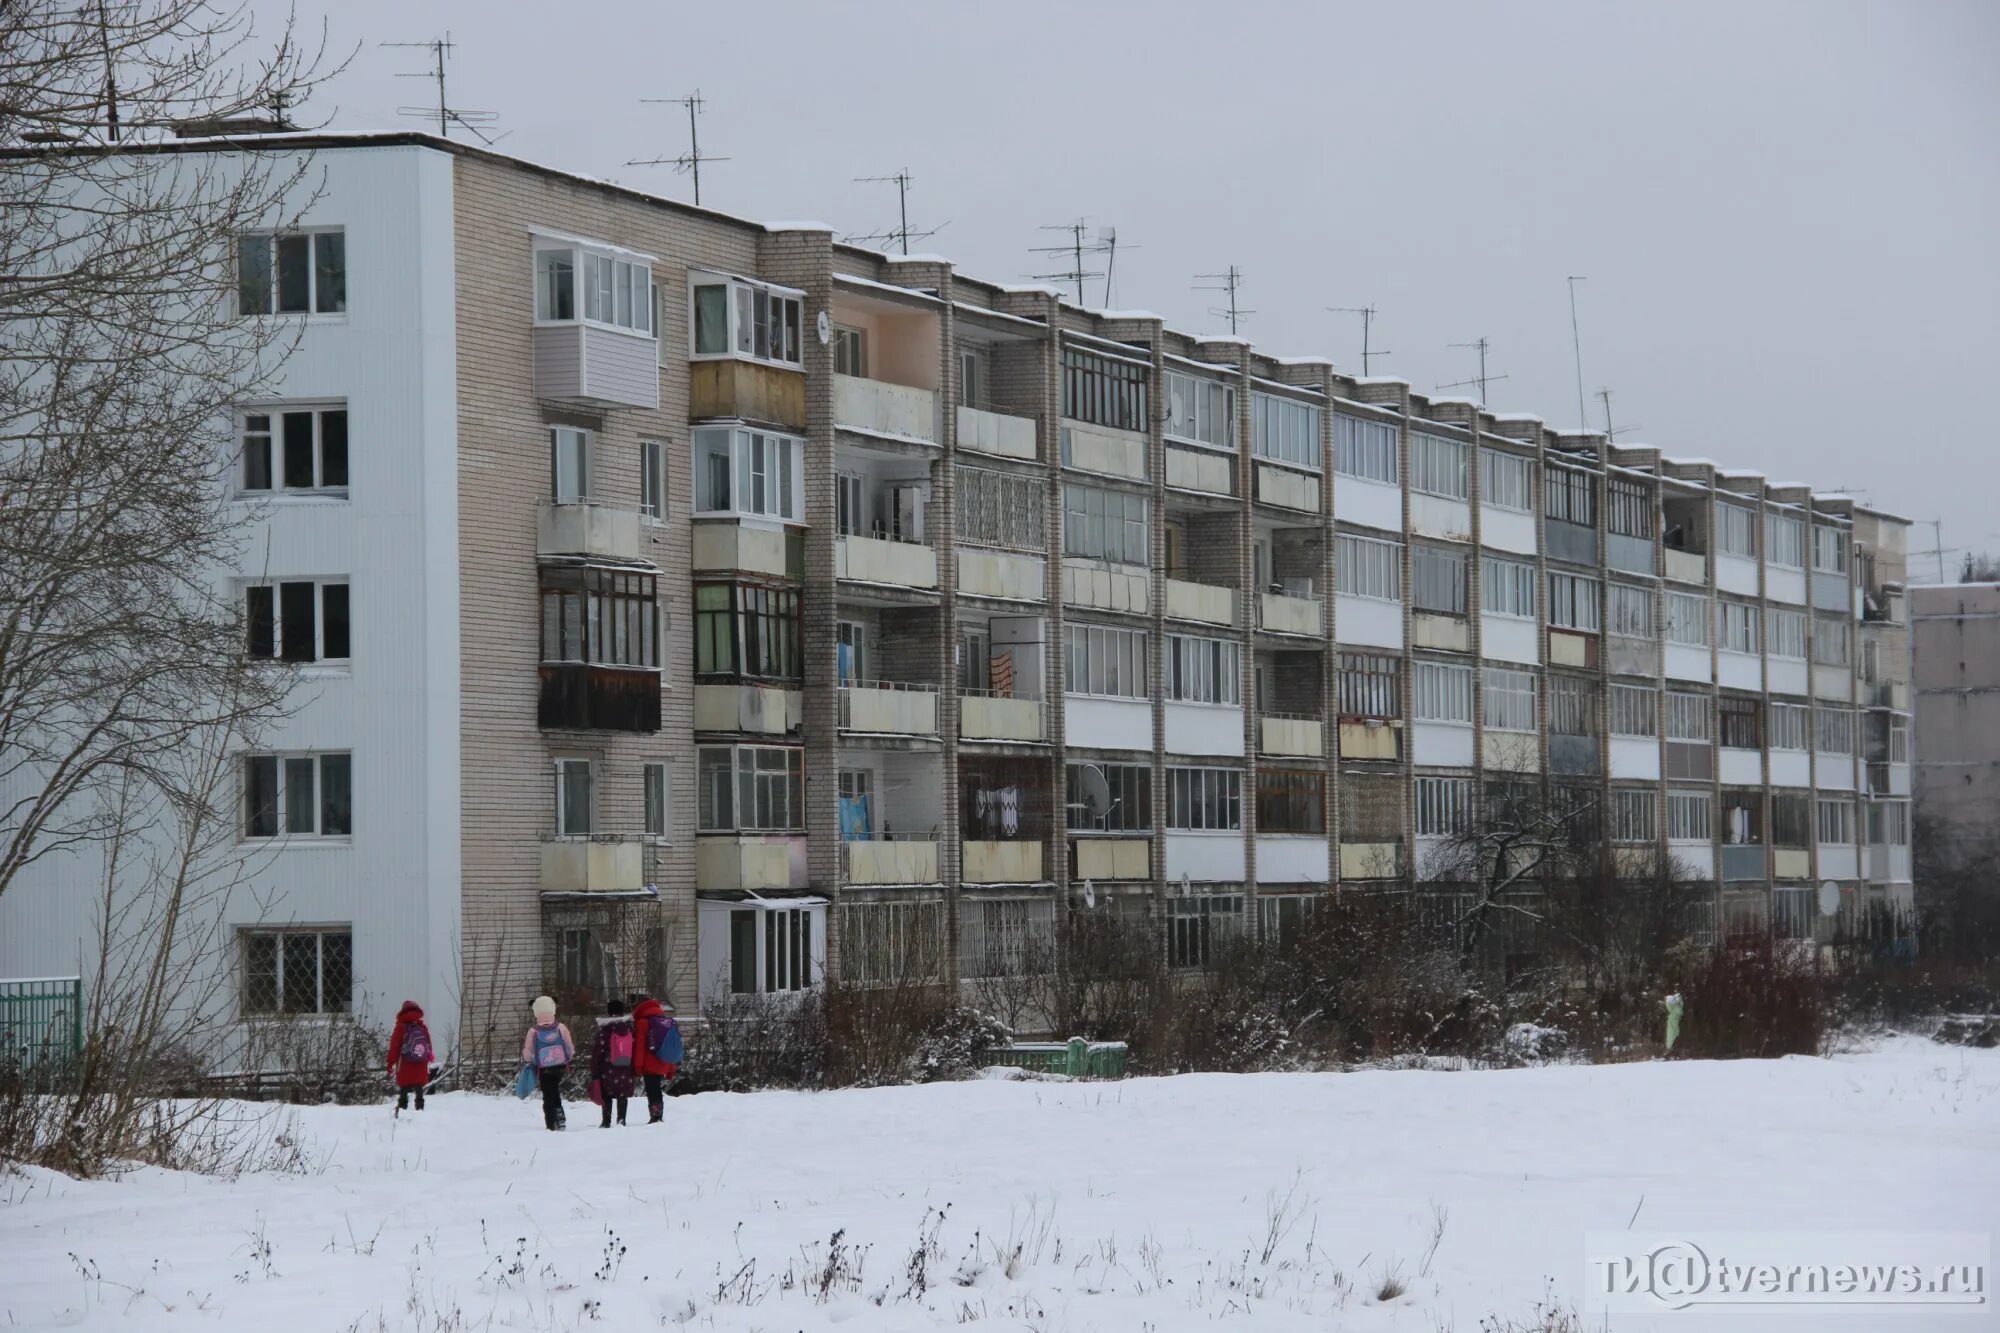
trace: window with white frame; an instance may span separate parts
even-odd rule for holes
[[[1656,535],[1655,513],[1656,509],[1651,489],[1646,483],[1628,477],[1609,476],[1606,483],[1608,531],[1620,535],[1649,540]]]
[[[303,581],[248,585],[244,590],[248,654],[254,658],[304,663],[347,661],[351,656],[350,588],[346,581]]]
[[[1815,712],[1815,750],[1824,754],[1851,756],[1854,752],[1854,714],[1851,710],[1821,706]]]
[[[1528,619],[1535,617],[1535,569],[1533,564],[1486,555],[1482,557],[1482,603],[1484,611],[1489,614]]]
[[[291,927],[280,929],[247,929],[240,932],[241,978],[240,1011],[245,1018],[346,1014],[351,1012],[353,983],[351,926]]]
[[[809,989],[818,983],[814,959],[823,952],[823,909],[808,907],[782,907],[768,906],[733,908],[729,914],[730,992],[740,994],[789,992]]]
[[[1757,637],[1758,608],[1753,605],[1721,600],[1717,602],[1718,646],[1722,651],[1754,655],[1758,650]]]
[[[1234,452],[1237,447],[1235,428],[1234,387],[1222,382],[1172,370],[1166,372],[1168,411],[1165,434],[1176,439]]]
[[[274,407],[241,413],[238,418],[241,468],[240,489],[245,493],[334,491],[344,494],[349,484],[347,408],[343,407]]]
[[[1140,566],[1151,564],[1149,536],[1150,498],[1139,493],[1068,483],[1063,486],[1064,516],[1063,542],[1065,555]]]
[[[1834,666],[1849,666],[1851,641],[1850,624],[1846,620],[1826,617],[1814,617],[1812,623],[1812,659],[1815,664]]]
[[[652,761],[643,765],[644,833],[649,836],[662,839],[671,838],[672,778],[672,765],[664,761]]]
[[[1548,520],[1565,522],[1593,528],[1596,522],[1596,495],[1594,478],[1587,472],[1565,467],[1546,467],[1544,471],[1546,505],[1545,516]]]
[[[1847,532],[1838,528],[1815,524],[1812,529],[1812,568],[1818,572],[1845,574],[1847,567]]]
[[[1488,731],[1533,732],[1536,728],[1536,675],[1532,671],[1505,669],[1488,666],[1483,670],[1484,724]]]
[[[1359,537],[1343,533],[1336,536],[1335,588],[1338,593],[1390,601],[1400,601],[1401,547],[1399,543]]]
[[[1338,657],[1337,694],[1338,713],[1341,717],[1389,719],[1400,716],[1399,674],[1401,658],[1390,654],[1342,651]]]
[[[803,517],[803,439],[744,427],[697,428],[691,433],[694,468],[695,513],[731,514],[796,521]]]
[[[1755,510],[1731,503],[1717,503],[1716,512],[1718,551],[1723,554],[1754,560],[1757,553],[1756,535],[1757,529]]]
[[[1909,750],[1910,730],[1908,721],[1900,718],[1891,718],[1888,740],[1888,762],[1895,764],[1907,764],[1910,760]]]
[[[1321,470],[1320,409],[1317,405],[1269,394],[1252,392],[1251,399],[1253,413],[1252,428],[1253,453],[1267,459],[1316,472]]]
[[[1654,595],[1651,589],[1613,582],[1607,585],[1607,609],[1610,634],[1651,640],[1654,636]]]
[[[1187,635],[1169,634],[1166,639],[1166,697],[1172,701],[1230,705],[1240,704],[1241,641]]]
[[[1419,660],[1413,663],[1414,721],[1471,725],[1472,720],[1472,667]]]
[[[1150,696],[1147,631],[1071,621],[1065,625],[1066,647],[1065,661],[1067,693],[1143,699]]]
[[[1669,592],[1666,599],[1666,611],[1667,639],[1671,642],[1692,646],[1707,647],[1709,643],[1709,599],[1694,595]]]
[[[1869,840],[1871,844],[1894,846],[1908,846],[1910,841],[1910,806],[1908,801],[1882,801],[1869,803],[1868,812]]]
[[[665,521],[667,488],[664,443],[657,441],[642,441],[639,446],[640,463],[639,506],[641,515],[648,520],[657,523]]]
[[[1464,616],[1467,608],[1468,557],[1463,551],[1450,551],[1420,545],[1412,548],[1413,606],[1418,610]]]
[[[585,321],[648,337],[656,336],[653,321],[655,307],[650,260],[632,253],[537,237],[535,255],[536,320],[543,323]]]
[[[1416,818],[1415,832],[1418,836],[1447,837],[1462,833],[1469,827],[1472,816],[1473,786],[1471,778],[1419,776],[1415,780]]]
[[[1658,690],[1652,687],[1615,684],[1610,687],[1611,734],[1615,736],[1654,738],[1658,737]]]
[[[1411,437],[1411,490],[1444,498],[1464,500],[1469,498],[1469,445],[1452,439],[1417,431]]]
[[[1818,841],[1822,844],[1849,846],[1855,843],[1856,826],[1854,805],[1850,800],[1843,798],[1819,798],[1816,803]]]
[[[1045,518],[1047,507],[1046,483],[1039,477],[961,465],[955,468],[954,532],[959,543],[1041,553],[1046,550]]]
[[[1668,838],[1674,841],[1712,841],[1712,793],[1708,791],[1670,788],[1667,795]]]
[[[1767,709],[1767,736],[1769,748],[1775,750],[1803,752],[1809,750],[1810,722],[1810,710],[1807,706],[1772,702]]]
[[[1765,528],[1767,544],[1766,560],[1769,564],[1794,569],[1803,569],[1805,562],[1805,523],[1800,515],[1767,510]]]
[[[244,839],[251,840],[284,838],[290,840],[352,837],[353,829],[352,756],[346,752],[247,754],[240,759]]]
[[[580,758],[558,758],[553,763],[553,801],[555,835],[560,838],[580,838],[590,836],[595,830],[594,814],[595,770],[592,760]]]
[[[1613,789],[1612,794],[1612,840],[1621,843],[1653,843],[1657,841],[1657,802],[1655,793],[1650,789]]]
[[[697,748],[698,794],[697,828],[699,832],[754,831],[796,831],[804,829],[803,790],[803,750],[795,747],[755,746],[703,746]]]
[[[1666,697],[1666,736],[1670,741],[1693,742],[1709,742],[1712,738],[1712,700],[1710,696],[1688,692],[1668,691]]]
[[[1551,675],[1547,681],[1548,704],[1548,731],[1553,736],[1591,737],[1597,735],[1597,681],[1566,675]]]
[[[304,314],[316,316],[346,312],[346,279],[344,230],[330,229],[247,233],[238,237],[236,254],[238,311],[243,316]]]
[[[1152,769],[1148,765],[1099,763],[1073,760],[1066,767],[1066,803],[1071,831],[1096,832],[1150,832],[1152,827],[1151,794]],[[1098,810],[1087,796],[1094,777],[1101,777],[1108,801],[1104,809]]]
[[[1393,485],[1398,483],[1399,430],[1394,424],[1336,413],[1334,420],[1335,433],[1335,471],[1342,475]]]
[[[549,428],[552,498],[558,504],[581,503],[590,499],[592,432],[578,428],[555,426]]]
[[[1808,616],[1802,612],[1782,610],[1773,607],[1766,610],[1767,648],[1770,657],[1805,661],[1809,656],[1808,633]]]
[[[1168,804],[1166,824],[1171,831],[1228,831],[1241,829],[1241,772],[1236,769],[1170,766],[1166,770]]]
[[[1206,967],[1219,960],[1228,943],[1241,938],[1244,918],[1244,899],[1240,894],[1209,894],[1173,897],[1168,904],[1167,928],[1169,965],[1178,968]]]
[[[1553,627],[1596,633],[1601,628],[1597,581],[1589,577],[1550,571],[1548,575],[1548,623]]]
[[[863,379],[868,376],[867,335],[865,330],[849,326],[837,325],[833,329],[832,356],[834,373]]]
[[[1527,457],[1490,448],[1482,448],[1482,503],[1494,508],[1523,513],[1532,513],[1533,461]]]
[[[780,365],[797,366],[802,364],[801,316],[803,292],[710,274],[690,274],[690,287],[692,360],[719,357],[742,357]]]

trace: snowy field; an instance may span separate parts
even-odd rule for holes
[[[146,1170],[118,1182],[75,1182],[40,1171],[0,1181],[0,1323],[8,1327],[294,1331],[556,1329],[896,1330],[953,1326],[1076,1331],[1209,1328],[1478,1330],[1531,1324],[1538,1302],[1580,1307],[1585,1232],[1627,1227],[1744,1230],[1992,1230],[2000,1219],[2000,1056],[1904,1038],[1831,1059],[1299,1075],[1199,1076],[1094,1084],[998,1081],[812,1094],[706,1095],[669,1101],[667,1125],[601,1132],[589,1104],[573,1104],[567,1134],[545,1133],[536,1104],[478,1095],[440,1095],[420,1117],[372,1106],[291,1112],[312,1171],[218,1180]],[[1695,1315],[1612,1327],[1734,1327],[1723,1316]],[[1866,1316],[1835,1327],[1992,1326],[1961,1318],[1900,1325]]]

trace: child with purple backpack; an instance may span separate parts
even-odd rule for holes
[[[545,995],[536,998],[532,1006],[535,1022],[525,1034],[522,1053],[524,1064],[532,1072],[541,1091],[546,1129],[553,1131],[564,1129],[566,1122],[561,1095],[562,1084],[576,1050],[567,1026],[557,1021],[555,1000]]]
[[[598,1101],[602,1109],[601,1128],[611,1128],[615,1108],[617,1125],[626,1125],[627,1105],[635,1086],[635,1061],[637,1050],[635,1031],[624,1001],[614,998],[607,1002],[605,1016],[597,1018],[591,1070],[593,1100]]]

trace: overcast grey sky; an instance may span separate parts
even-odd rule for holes
[[[944,228],[923,245],[978,276],[1013,282],[1057,266],[1029,251],[1054,239],[1037,228],[1082,215],[1120,235],[1113,306],[1155,310],[1179,328],[1220,329],[1193,275],[1241,265],[1247,336],[1279,355],[1320,354],[1358,370],[1360,321],[1324,307],[1377,305],[1376,373],[1402,375],[1424,392],[1475,373],[1474,354],[1448,344],[1491,338],[1492,406],[1570,426],[1578,415],[1565,277],[1577,273],[1585,392],[1609,386],[1621,439],[1857,494],[1915,519],[1943,518],[1945,546],[2000,548],[2000,452],[1983,390],[2000,369],[2000,5],[1987,0],[1465,4],[1045,3],[825,4],[794,0],[695,6],[633,0],[548,7],[342,0],[328,20],[336,45],[364,43],[352,67],[312,109],[346,129],[403,126],[394,108],[427,101],[429,86],[394,74],[423,67],[424,53],[375,46],[453,33],[453,102],[499,113],[502,151],[688,199],[688,178],[624,163],[685,150],[685,114],[638,99],[704,93],[703,150],[730,157],[704,170],[704,203],[756,219],[820,219],[845,232],[877,231],[894,220],[894,188],[851,178],[911,171],[913,224]]]

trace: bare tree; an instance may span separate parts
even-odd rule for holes
[[[242,512],[228,501],[232,406],[268,391],[294,336],[295,323],[237,317],[234,244],[244,232],[288,224],[311,195],[309,158],[244,142],[240,153],[177,152],[170,133],[191,123],[211,129],[286,114],[323,78],[321,54],[301,51],[289,23],[260,58],[246,13],[191,0],[12,0],[0,7],[0,407],[0,793],[0,895],[30,863],[80,845],[118,839],[124,815],[147,804],[133,784],[175,801],[184,751],[214,732],[241,737],[281,710],[290,685],[284,673],[246,661],[240,616],[217,576],[242,562]]]

